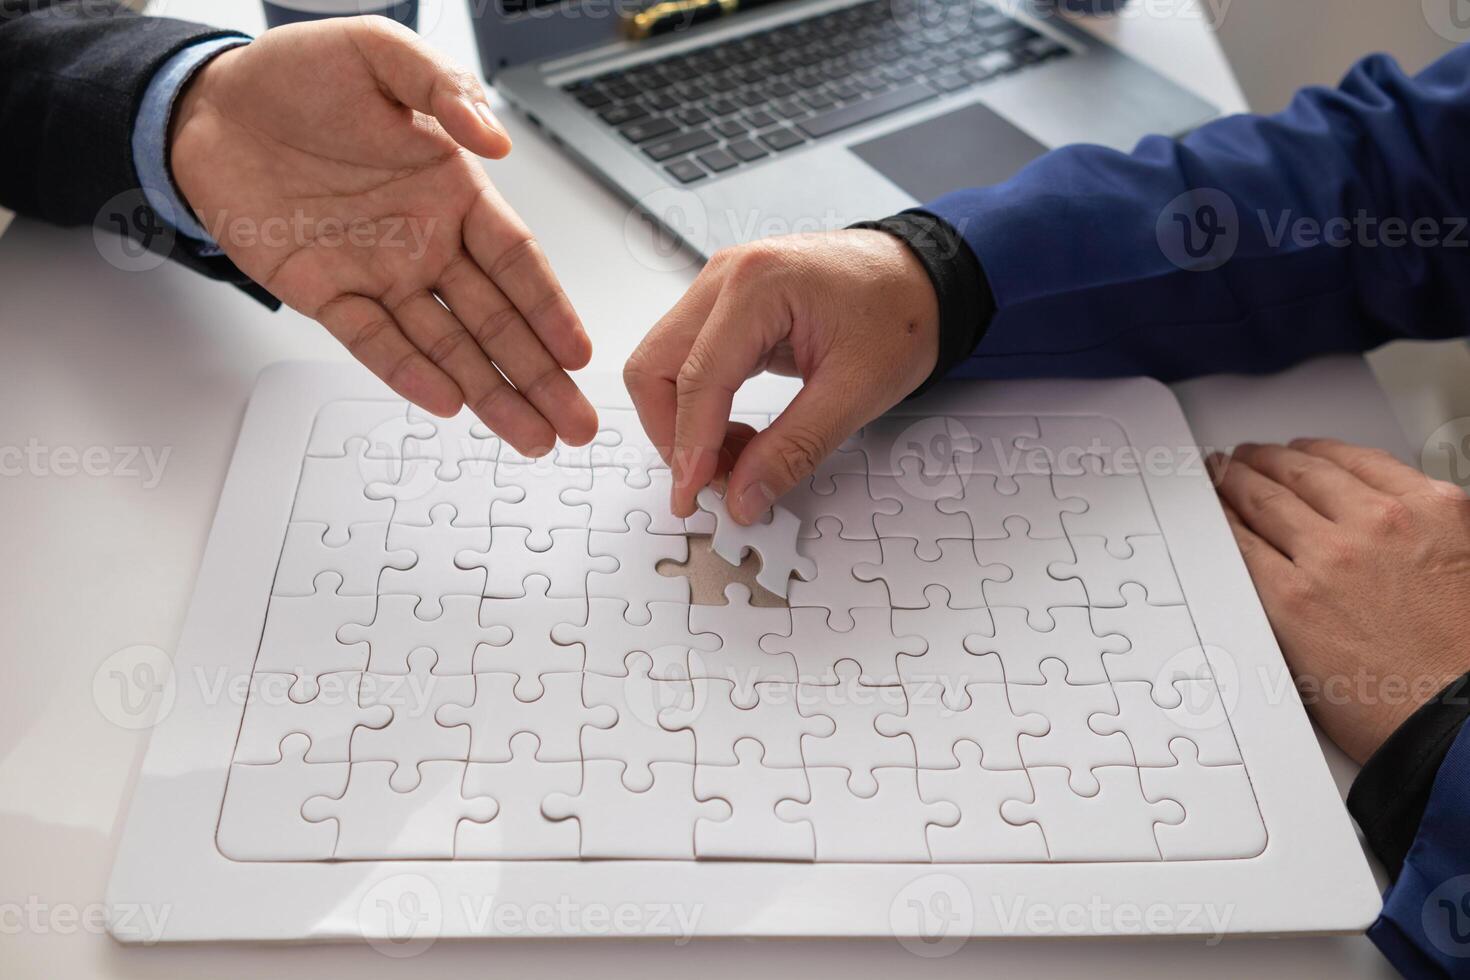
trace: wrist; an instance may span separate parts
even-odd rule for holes
[[[180,93],[169,120],[168,139],[168,164],[174,182],[185,202],[197,211],[201,179],[206,170],[205,156],[211,143],[209,120],[217,114],[217,95],[220,81],[240,52],[240,48],[230,48],[214,56],[194,73]]]
[[[1470,673],[1454,680],[1405,718],[1370,756],[1354,782],[1347,800],[1348,809],[1361,827],[1369,845],[1395,878],[1414,840],[1441,764],[1462,727],[1470,721]]]
[[[852,227],[883,231],[902,243],[924,275],[937,308],[937,353],[928,374],[917,383],[910,397],[926,390],[974,352],[988,327],[995,310],[995,303],[987,280],[972,250],[955,229],[942,219],[925,211],[904,212],[875,222],[864,222]]]
[[[935,371],[940,355],[942,325],[939,298],[924,264],[911,248],[894,236],[886,235],[886,247],[892,250],[896,267],[900,270],[895,286],[901,308],[910,314],[907,326],[912,344],[911,355],[907,360],[908,378],[904,388],[905,395],[920,388]]]

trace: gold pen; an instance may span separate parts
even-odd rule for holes
[[[760,5],[771,0],[662,0],[635,14],[624,14],[621,25],[624,36],[631,40],[640,40],[718,18]]]

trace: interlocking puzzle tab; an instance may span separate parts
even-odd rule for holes
[[[1115,466],[1129,439],[1115,420],[1082,416],[884,417],[850,439],[761,524],[737,526],[712,488],[698,494],[702,513],[685,522],[668,512],[670,473],[626,409],[608,410],[594,442],[532,461],[512,451],[469,414],[438,420],[397,401],[334,401],[319,412],[306,449],[220,814],[216,846],[233,861],[520,860],[613,859],[912,862],[1172,861],[1256,856],[1266,840],[1247,769],[1142,479]],[[746,585],[728,584],[724,604],[693,605],[688,580],[657,569],[689,560],[688,535],[711,532],[714,552],[735,565],[750,551],[761,561],[756,581],[785,603],[759,606]]]
[[[775,594],[783,597],[788,594],[790,577],[795,574],[809,580],[815,577],[816,567],[812,560],[798,553],[796,545],[800,526],[799,518],[783,507],[774,505],[766,519],[743,527],[734,521],[727,510],[724,498],[711,488],[706,487],[697,494],[698,505],[715,516],[716,524],[713,541],[713,550],[731,564],[738,566],[747,550],[754,551],[759,555],[762,568],[756,579],[760,585]]]

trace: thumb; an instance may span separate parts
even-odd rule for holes
[[[738,523],[749,524],[761,518],[779,498],[812,475],[816,468],[849,436],[859,428],[864,420],[856,408],[815,379],[804,386],[790,404],[769,426],[754,437],[739,455],[731,472],[726,497],[728,509]]]
[[[510,138],[494,114],[479,79],[433,49],[408,28],[384,17],[363,17],[354,19],[354,38],[371,74],[391,98],[414,110],[435,117],[452,139],[477,155],[498,159],[505,156],[511,148]]]

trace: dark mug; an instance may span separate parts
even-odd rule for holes
[[[386,16],[412,29],[417,30],[419,6],[418,0],[263,0],[266,23],[271,28],[283,25],[343,16],[376,15]]]

